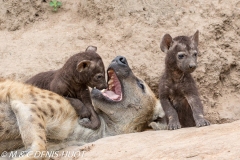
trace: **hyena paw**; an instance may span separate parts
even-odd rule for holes
[[[180,121],[177,121],[173,122],[169,122],[168,126],[168,130],[174,130],[182,128],[181,127],[180,123],[178,122]]]
[[[210,125],[210,122],[207,120],[203,118],[201,119],[199,119],[195,121],[196,125],[196,127],[199,127],[206,126]]]
[[[154,130],[166,130],[167,129],[167,125],[165,124],[160,123],[156,122],[151,122],[148,126],[152,128]]]
[[[88,118],[81,118],[83,119],[78,119],[78,123],[81,125],[83,125],[90,122],[90,119]]]
[[[99,128],[101,123],[100,124],[100,120],[98,119],[90,118],[92,119],[84,118],[83,119],[79,119],[78,122],[79,124],[86,128],[92,129],[95,130]]]

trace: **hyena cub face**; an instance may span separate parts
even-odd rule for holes
[[[186,47],[186,45],[182,45],[185,47],[183,47],[175,53],[177,53],[176,55],[178,69],[179,68],[182,72],[187,73],[185,72],[191,73],[196,69],[197,65],[197,58],[198,52],[196,47],[190,48]]]
[[[161,45],[161,49],[165,52],[167,52],[167,55],[172,59],[172,63],[173,65],[176,64],[178,69],[185,73],[191,73],[195,70],[197,66],[198,44],[198,36],[199,32],[197,31],[194,35],[190,37],[184,36],[179,36],[173,39],[172,38],[169,34],[166,34],[163,39],[168,40],[164,42],[166,43]]]
[[[87,81],[87,85],[92,88],[97,87],[95,88],[102,90],[100,89],[104,89],[108,86],[107,85],[105,78],[105,68],[101,58],[99,55],[94,54],[95,56],[95,58],[90,60],[84,60],[80,61],[77,65],[77,70],[82,76],[82,73],[85,77],[89,77],[89,79]],[[97,49],[97,47],[91,46],[89,46],[86,50],[85,52],[91,52],[96,53]],[[89,55],[91,55],[90,53]]]
[[[81,67],[86,68],[82,73],[87,74],[89,77],[87,84],[87,86],[91,87],[92,88],[96,87],[96,88],[101,90],[106,88],[107,86],[107,84],[105,78],[105,74],[104,65],[102,61],[100,60],[98,61],[83,61],[78,65],[78,69],[79,71]],[[80,66],[81,65],[83,66]]]
[[[104,65],[102,61],[99,61],[95,63],[95,67],[92,69],[92,73],[96,73],[93,77],[92,75],[89,83],[89,86],[93,88],[95,87],[101,90],[102,89],[103,89],[107,88],[107,84],[105,78],[105,74]]]

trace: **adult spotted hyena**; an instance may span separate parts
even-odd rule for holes
[[[93,89],[91,93],[93,104],[99,116],[101,124],[98,130],[92,130],[79,125],[78,121],[78,117],[74,109],[66,99],[50,91],[41,89],[28,85],[8,80],[0,80],[0,87],[0,152],[13,150],[24,146],[27,151],[31,151],[29,155],[18,159],[33,159],[35,151],[57,150],[70,145],[79,145],[96,140],[103,137],[127,133],[143,131],[149,123],[158,118],[164,116],[164,112],[159,102],[152,91],[144,81],[134,75],[132,71],[129,67],[126,58],[118,56],[112,62],[108,68],[108,89],[101,91],[97,89]]]

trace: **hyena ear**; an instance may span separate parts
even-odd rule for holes
[[[161,44],[160,42],[160,47],[163,52],[167,53],[167,52],[171,46],[172,45],[172,41],[173,41],[171,36],[169,34],[165,34],[162,39]]]
[[[88,60],[84,60],[80,62],[79,62],[76,67],[76,70],[79,72],[81,72],[85,70],[90,67],[90,66],[92,62]]]
[[[191,38],[195,45],[198,46],[199,40],[199,31],[197,30],[193,36]]]
[[[97,47],[95,46],[88,46],[85,51],[90,51],[97,52]]]

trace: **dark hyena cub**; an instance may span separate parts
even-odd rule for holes
[[[105,68],[101,58],[96,52],[98,47],[92,46],[88,46],[85,52],[78,53],[70,57],[67,61],[63,66],[63,67],[57,70],[53,71],[43,72],[38,74],[34,76],[30,79],[25,82],[31,84],[40,88],[52,91],[67,98],[70,102],[76,111],[80,118],[88,118],[92,121],[80,121],[82,125],[88,128],[95,129],[99,128],[100,124],[100,120],[93,107],[88,86],[93,88],[95,87],[98,89],[103,89],[107,88],[107,84],[105,78]]]
[[[160,92],[160,101],[163,108],[166,114],[166,118],[169,130],[178,129],[182,127],[189,127],[196,126],[198,127],[210,125],[209,121],[203,117],[203,106],[199,97],[198,91],[195,83],[191,75],[192,72],[196,69],[197,65],[198,46],[199,36],[198,30],[194,35],[190,37],[184,36],[178,36],[173,39],[169,34],[165,34],[160,45],[161,50],[166,53],[165,62],[165,70],[160,80],[159,90]]]

